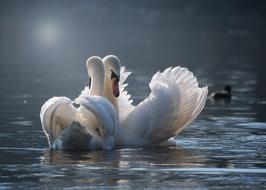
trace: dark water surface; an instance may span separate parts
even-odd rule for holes
[[[0,15],[2,27],[0,33],[1,40],[0,73],[0,189],[120,189],[266,189],[266,106],[265,83],[265,36],[266,26],[263,1],[244,1],[233,1],[225,4],[220,1],[217,5],[207,1],[178,1],[180,3],[158,4],[159,1],[147,1],[143,4],[136,3],[122,3],[118,6],[104,1],[79,1],[75,5],[68,0],[62,9],[59,2],[55,3],[30,4],[25,2],[18,4],[13,1],[4,1]],[[112,151],[74,152],[54,151],[48,150],[48,145],[40,124],[39,113],[41,105],[51,96],[64,96],[75,98],[87,82],[86,72],[84,62],[87,56],[96,54],[102,56],[111,53],[117,54],[121,60],[134,74],[129,79],[130,84],[128,90],[132,95],[135,103],[142,101],[149,93],[148,83],[153,73],[166,67],[180,65],[188,67],[198,77],[200,86],[208,85],[210,91],[223,88],[224,84],[231,84],[233,96],[230,102],[223,101],[215,102],[208,100],[205,108],[195,122],[176,137],[178,147],[170,148],[146,149],[139,148],[119,149]],[[52,45],[41,44],[29,28],[35,23],[41,22],[41,17],[47,18],[61,24],[60,43]],[[91,18],[97,10],[101,10],[97,22]]]
[[[266,101],[262,101],[253,96],[254,86],[256,79],[248,70],[229,70],[223,72],[233,73],[235,77],[227,82],[234,84],[232,102],[216,102],[208,101],[206,107],[195,122],[176,137],[178,147],[174,148],[142,149],[119,149],[112,151],[73,152],[54,151],[48,150],[48,146],[39,121],[39,111],[42,104],[48,97],[39,93],[36,86],[42,86],[48,90],[43,83],[51,84],[54,79],[41,76],[38,80],[33,78],[32,83],[28,88],[28,93],[21,94],[11,90],[12,86],[6,85],[2,87],[15,93],[6,94],[1,93],[1,103],[0,128],[1,132],[0,145],[0,189],[19,188],[33,189],[38,188],[51,189],[55,188],[78,189],[100,188],[105,189],[115,188],[122,189],[136,189],[140,188],[153,189],[161,188],[170,189],[264,189],[266,185],[266,123],[264,118]],[[137,103],[148,91],[147,83],[150,77],[145,75],[145,71],[140,71],[135,74],[136,79],[131,79],[132,84],[129,89]],[[202,70],[200,80],[202,84],[214,85]],[[251,77],[243,84],[241,80],[242,75]],[[72,78],[59,76],[66,80],[71,87]],[[226,81],[218,80],[221,84]]]

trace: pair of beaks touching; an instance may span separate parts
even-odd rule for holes
[[[119,84],[120,78],[120,72],[121,68],[120,65],[120,61],[116,56],[112,55],[107,55],[109,56],[105,56],[102,60],[101,58],[97,56],[93,56],[89,58],[86,62],[86,65],[88,73],[89,80],[88,85],[89,88],[86,93],[84,91],[84,95],[91,95],[103,96],[107,98],[114,105],[116,109],[118,109],[116,100],[115,100],[120,94]]]

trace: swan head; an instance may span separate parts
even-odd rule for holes
[[[99,95],[99,96],[103,95],[104,75],[105,74],[104,69],[103,63],[101,58],[97,56],[93,56],[89,58],[88,58],[86,62],[86,65],[89,78],[89,87],[91,90],[91,91],[90,95]]]
[[[120,71],[120,61],[116,56],[112,55],[108,55],[103,58],[103,60],[105,71],[105,77],[107,81],[111,81],[111,88],[114,96],[117,97],[118,97],[120,93],[119,90]]]

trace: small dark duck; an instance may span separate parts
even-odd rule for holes
[[[220,91],[212,92],[214,93],[210,94],[209,98],[217,100],[223,99],[227,99],[227,100],[231,99],[231,87],[230,85],[226,85],[224,88],[224,90]]]

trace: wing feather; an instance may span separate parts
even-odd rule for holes
[[[120,96],[118,98],[119,106],[119,110],[123,110],[123,111],[119,113],[120,120],[124,120],[126,117],[135,107],[132,105],[133,101],[131,98],[131,96],[125,89],[128,85],[129,84],[125,83],[126,81],[126,80],[131,73],[132,72],[126,71],[126,69],[123,65],[120,70],[120,79],[119,84]]]
[[[84,98],[88,97],[90,95],[90,91],[89,86],[85,86],[83,90],[82,90],[80,94],[77,98],[76,97],[74,101],[76,104],[80,104],[81,101],[85,99]]]
[[[75,109],[72,105],[72,103],[70,99],[66,97],[55,97],[51,98],[45,102],[41,109],[40,115],[42,126],[44,132],[47,137],[49,145],[52,146],[52,145],[54,141],[61,133],[64,129],[71,125],[74,119],[75,115]]]
[[[151,81],[149,84],[151,91],[150,95],[133,110],[129,114],[126,119],[124,125],[128,127],[131,134],[138,134],[132,138],[140,136],[148,142],[145,143],[160,143],[174,136],[192,122],[196,118],[203,108],[205,104],[208,90],[207,87],[202,88],[198,87],[197,78],[187,68],[177,67],[171,67],[162,72],[158,72],[153,76]]]

